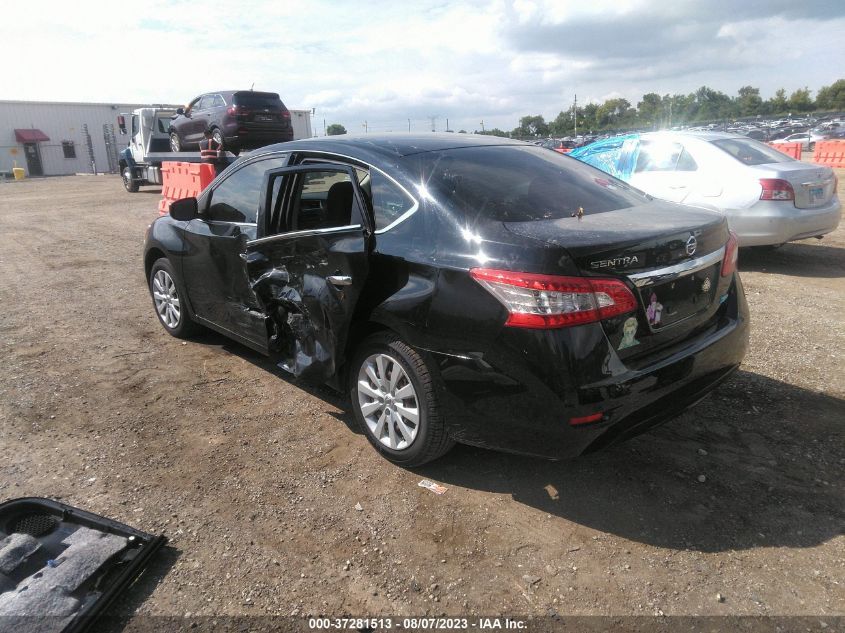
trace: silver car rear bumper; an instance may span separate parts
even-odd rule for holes
[[[726,214],[730,227],[737,235],[740,246],[757,246],[779,244],[795,240],[823,235],[836,229],[841,218],[841,205],[836,194],[825,206],[803,209],[796,208],[793,203],[785,201],[761,201],[746,209],[738,210],[728,210]]]

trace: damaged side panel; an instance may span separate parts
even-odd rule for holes
[[[267,339],[269,351],[281,368],[304,380],[322,382],[330,378],[343,361],[342,356],[350,323],[360,292],[366,281],[368,267],[365,237],[360,227],[343,227],[336,231],[290,237],[282,235],[267,241],[260,240],[248,246],[247,267],[252,290],[262,311],[268,318]]]

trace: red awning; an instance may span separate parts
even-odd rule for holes
[[[15,129],[14,131],[17,142],[24,143],[31,143],[50,140],[48,136],[38,129]]]

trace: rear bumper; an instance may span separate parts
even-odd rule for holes
[[[799,209],[789,202],[769,201],[760,201],[748,209],[726,212],[731,229],[737,233],[740,246],[757,246],[778,244],[825,234],[835,230],[841,220],[841,206],[838,196],[834,195],[829,203],[821,207],[809,209]]]
[[[458,441],[487,448],[554,459],[570,458],[615,443],[671,419],[700,400],[737,369],[746,352],[749,329],[747,305],[739,281],[737,291],[731,294],[725,316],[712,327],[668,352],[635,368],[627,366],[618,358],[600,330],[572,328],[537,335],[551,348],[564,341],[562,337],[550,345],[554,336],[581,338],[572,348],[593,348],[588,356],[570,354],[568,371],[543,362],[540,370],[526,347],[521,355],[499,348],[488,354],[449,355],[432,353],[440,369],[442,397],[450,434]],[[570,426],[569,419],[599,412],[605,414],[601,422],[582,426]]]
[[[223,126],[224,142],[230,146],[235,146],[245,149],[253,149],[271,144],[293,140],[293,132],[292,127],[272,126],[243,122],[228,122]]]

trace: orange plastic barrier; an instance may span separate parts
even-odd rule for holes
[[[161,167],[163,184],[162,189],[162,199],[159,203],[159,215],[166,215],[169,211],[170,205],[173,201],[185,198],[198,196],[212,181],[216,175],[216,170],[214,164],[206,163],[163,162]]]
[[[813,162],[822,165],[834,168],[845,168],[845,140],[832,140],[828,141],[817,141],[814,148]]]
[[[766,143],[771,147],[798,160],[801,160],[802,143],[798,142],[791,142],[789,143]]]

